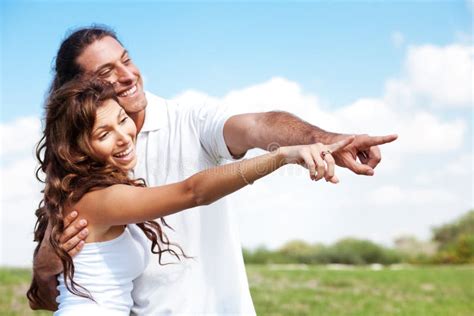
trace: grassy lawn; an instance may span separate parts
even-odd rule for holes
[[[331,270],[321,266],[248,265],[247,268],[252,295],[258,315],[423,315],[474,315],[474,266],[425,267],[409,267],[395,270],[385,269],[373,271],[368,268],[359,268],[343,270]],[[47,313],[35,312],[29,310],[24,294],[28,286],[30,274],[29,270],[13,269],[0,269],[0,315],[51,315]]]
[[[380,271],[373,271],[367,268],[359,268],[336,271],[314,266],[305,267],[277,266],[247,266],[252,295],[258,315],[421,315],[474,315],[474,267],[470,266],[454,267],[416,267],[397,270],[384,269]]]

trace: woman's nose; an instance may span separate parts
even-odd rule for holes
[[[120,145],[127,144],[129,140],[129,136],[123,131],[118,131],[117,141],[118,145]]]

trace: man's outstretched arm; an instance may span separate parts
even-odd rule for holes
[[[33,300],[28,296],[30,308],[35,310],[44,309],[54,311],[57,309],[56,297],[58,296],[57,285],[58,285],[56,275],[62,272],[62,264],[58,256],[56,255],[49,242],[51,228],[49,224],[39,249],[33,261],[33,278],[32,282],[36,283],[37,287],[37,294],[41,300]],[[88,233],[86,226],[88,222],[77,218],[77,212],[71,212],[64,220],[65,229],[60,239],[61,244],[63,249],[67,251],[72,258],[82,249]]]
[[[252,113],[237,115],[230,117],[225,124],[224,129],[224,137],[227,145],[232,154],[237,157],[242,155],[248,150],[254,148],[259,148],[267,150],[272,150],[280,146],[286,146],[302,144],[320,143],[327,144],[333,143],[352,135],[329,132],[302,120],[294,115],[286,112],[272,111],[273,112]],[[381,154],[378,146],[387,143],[391,142],[397,139],[397,135],[380,136],[374,137],[366,135],[356,135],[354,142],[339,152],[332,154],[335,160],[337,165],[347,168],[358,174],[370,176],[374,174],[374,169],[381,160]]]

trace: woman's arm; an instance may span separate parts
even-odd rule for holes
[[[330,155],[326,155],[323,160],[321,153],[327,151],[334,152],[348,145],[355,138],[351,137],[331,145],[320,144],[282,147],[273,152],[250,159],[209,169],[198,173],[181,182],[162,186],[145,188],[126,185],[114,185],[105,189],[94,191],[86,194],[77,205],[79,212],[89,220],[91,224],[112,226],[151,220],[172,214],[182,210],[202,205],[207,205],[271,173],[286,164],[291,163],[305,164],[310,171],[311,179],[318,180],[325,176],[327,181],[337,183],[338,181],[334,174],[334,160]]]

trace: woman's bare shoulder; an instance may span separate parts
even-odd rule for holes
[[[102,209],[107,206],[106,204],[110,197],[118,193],[124,185],[118,184],[107,187],[95,189],[92,190],[83,195],[79,201],[73,206],[73,209],[84,215],[89,214],[94,214],[98,209]]]

